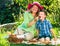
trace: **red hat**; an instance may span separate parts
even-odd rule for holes
[[[42,6],[37,2],[33,2],[33,4],[28,4],[28,9],[27,7],[28,11],[33,5],[35,5],[41,10],[43,10],[45,8]]]

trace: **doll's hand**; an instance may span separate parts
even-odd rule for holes
[[[37,17],[33,20],[36,21],[38,20],[38,17]]]

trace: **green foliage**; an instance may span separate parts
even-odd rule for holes
[[[7,39],[5,39],[2,37],[6,34],[0,34],[0,46],[10,46],[9,41],[8,43]]]
[[[35,2],[39,2],[43,7],[44,5],[44,9],[47,10],[48,16],[47,18],[51,21],[52,24],[60,24],[60,20],[59,22],[60,16],[58,15],[60,15],[59,11],[60,13],[60,1],[59,0],[25,0],[27,1],[23,0],[19,0],[21,1],[17,0],[18,3],[20,3],[20,7],[25,10],[27,9],[27,5],[30,3],[33,3],[35,1]],[[21,12],[22,12],[22,11],[21,10]]]
[[[22,23],[24,19],[23,16],[24,11],[26,11],[27,7],[27,6],[29,3],[33,3],[34,1],[39,2],[43,7],[44,5],[44,9],[47,10],[48,16],[47,17],[48,21],[49,19],[53,25],[53,27],[54,31],[57,36],[60,35],[58,33],[60,30],[60,0],[9,0],[11,1],[5,0],[0,0],[0,24],[8,23],[15,22],[20,22],[18,23],[12,27],[10,29],[10,26],[4,27],[1,29],[0,27],[0,30],[3,32],[0,32],[0,46],[10,46],[10,44],[7,39],[3,38],[6,34],[4,33],[7,31],[11,31],[13,34],[14,31],[17,27],[18,26]],[[19,45],[15,44],[11,44],[11,46],[24,46],[27,44],[17,44]],[[28,46],[36,46],[38,45],[26,45]],[[3,3],[2,4],[2,2],[3,2]]]
[[[2,5],[2,3],[1,4],[2,6],[1,6],[0,12],[1,14],[0,14],[0,24],[3,24],[4,23],[16,22],[16,21],[19,21],[20,22],[19,18],[20,19],[21,14],[23,14],[24,12],[27,9],[27,6],[29,3],[33,3],[35,1],[35,2],[39,2],[41,5],[44,6],[44,9],[46,9],[48,14],[48,17],[47,18],[50,19],[50,20],[52,24],[60,24],[59,18],[60,19],[60,16],[59,15],[60,15],[59,11],[60,12],[60,0],[11,0],[10,2],[5,1],[6,2],[4,6],[4,2],[3,5]],[[0,2],[2,2],[0,1]],[[23,9],[23,10],[22,10]]]
[[[10,1],[7,0],[3,1],[5,0],[1,0],[0,3],[0,24],[8,23],[13,22],[14,22],[14,19],[11,12]],[[2,2],[4,3],[1,3]]]

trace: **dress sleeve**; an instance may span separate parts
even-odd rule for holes
[[[23,14],[24,19],[23,23],[24,21],[24,25],[27,29],[28,26],[29,20],[29,14],[30,13],[26,12]]]

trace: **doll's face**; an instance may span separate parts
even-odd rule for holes
[[[36,13],[38,11],[38,7],[35,5],[33,5],[31,9],[32,12]]]
[[[46,18],[46,16],[44,12],[39,12],[39,19],[41,20]]]

